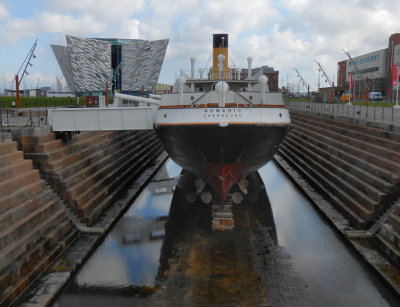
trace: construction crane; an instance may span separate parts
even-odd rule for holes
[[[293,68],[296,72],[297,73],[297,77],[299,77],[301,82],[303,83],[303,87],[304,85],[308,90],[308,99],[309,97],[310,91],[310,87],[309,85],[304,79],[301,75],[299,71],[295,68]]]
[[[330,86],[332,89],[332,102],[336,101],[335,100],[335,93],[334,82],[330,80],[324,69],[322,67],[318,61],[314,60],[316,64],[317,64],[319,68],[317,69],[321,72],[322,70],[323,76],[324,76],[326,80],[325,82],[328,82]],[[321,99],[318,94],[318,99]]]
[[[321,66],[319,62],[315,60],[314,60],[318,66],[320,71],[322,71],[324,78],[325,76],[326,82],[328,82],[332,88],[333,86],[334,88],[334,85],[332,81],[330,80],[328,76],[324,70]]]
[[[28,70],[27,72],[28,64],[31,68],[32,64],[31,62],[30,62],[32,58],[36,58],[34,52],[36,48],[38,39],[36,39],[36,40],[28,53],[28,54],[23,62],[20,67],[13,81],[13,83],[15,79],[16,85],[16,104],[17,108],[21,108],[20,107],[19,86],[25,75],[29,75]],[[19,77],[20,70],[24,67],[21,77]]]

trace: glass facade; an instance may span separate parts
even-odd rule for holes
[[[366,73],[375,72],[379,71],[379,67],[373,67],[369,68],[363,69],[356,71],[348,72],[348,76],[349,75],[353,74],[354,75]]]
[[[354,63],[351,61],[350,62],[349,66],[354,66],[354,64],[355,62],[355,65],[357,65],[373,61],[379,60],[379,55],[374,55],[369,57],[356,60],[354,60]]]

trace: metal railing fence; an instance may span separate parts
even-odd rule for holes
[[[284,101],[289,110],[292,110],[290,109],[318,114],[322,114],[348,118],[352,118],[354,120],[379,123],[400,126],[400,108],[353,105],[341,104],[324,103],[300,101]]]

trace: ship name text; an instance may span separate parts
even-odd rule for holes
[[[243,117],[242,111],[244,111],[240,108],[205,108],[203,114],[204,118],[239,118]]]

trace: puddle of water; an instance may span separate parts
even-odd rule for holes
[[[113,296],[128,292],[128,296],[145,296],[154,292],[155,280],[159,265],[160,253],[165,233],[165,223],[169,212],[171,201],[177,178],[182,169],[169,159],[151,182],[136,199],[128,211],[118,222],[103,242],[67,286],[57,302],[57,306],[67,306],[71,301],[68,293],[72,294],[79,290],[79,295],[90,294]]]
[[[383,284],[348,246],[344,244],[343,240],[317,212],[312,206],[309,201],[277,165],[273,163],[269,163],[259,171],[266,187],[272,208],[275,222],[279,245],[285,248],[286,253],[290,255],[295,270],[307,286],[307,291],[317,306],[390,306],[399,302],[397,297]]]

